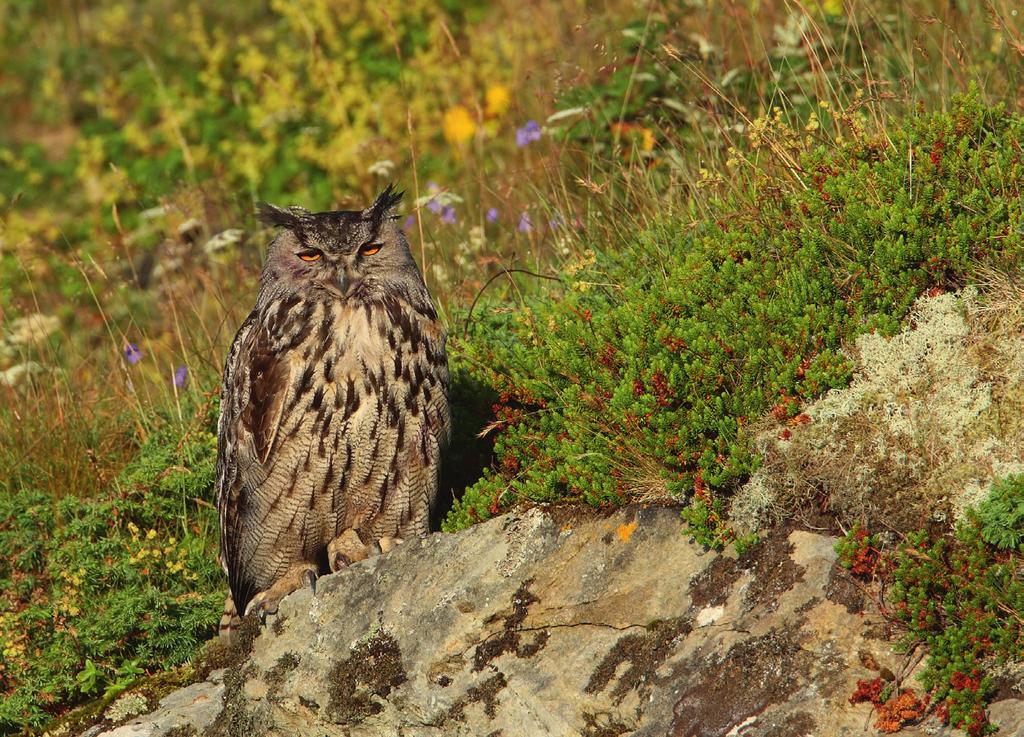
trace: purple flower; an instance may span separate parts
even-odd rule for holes
[[[131,364],[134,365],[142,359],[143,353],[135,343],[129,343],[124,350],[126,360]]]
[[[492,223],[498,221],[499,213],[496,207],[492,207],[487,210],[486,215],[486,221]]]
[[[415,216],[410,214],[406,219],[404,223],[404,230],[411,230],[415,223]]]
[[[441,222],[448,224],[454,224],[456,221],[456,214],[454,206],[449,205],[444,207],[441,213]]]
[[[519,232],[528,233],[532,231],[533,227],[532,220],[528,212],[524,211],[521,215],[517,228]]]
[[[427,209],[436,214],[441,212],[444,206],[436,199],[431,199],[427,204]]]
[[[188,370],[186,366],[180,366],[175,370],[173,382],[175,387],[180,389],[185,386],[188,374]]]
[[[541,129],[538,123],[534,120],[528,120],[524,126],[516,129],[516,145],[521,148],[532,142],[540,139],[542,135]]]
[[[557,215],[549,221],[549,226],[551,230],[555,230],[562,226],[562,219]]]

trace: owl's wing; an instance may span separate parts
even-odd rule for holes
[[[219,431],[218,478],[218,505],[220,521],[222,563],[228,575],[232,595],[240,613],[254,593],[240,554],[244,535],[242,522],[256,491],[267,477],[266,463],[272,452],[281,422],[284,404],[291,382],[291,368],[288,359],[280,355],[265,327],[251,315],[239,330],[226,362]]]
[[[252,339],[247,342],[244,363],[248,370],[248,399],[242,411],[240,421],[240,438],[250,446],[256,460],[261,466],[266,463],[272,449],[280,427],[284,402],[290,383],[290,363],[281,357],[264,329],[260,327],[251,333]]]

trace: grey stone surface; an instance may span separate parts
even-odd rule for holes
[[[406,542],[395,551],[320,580],[316,595],[304,590],[289,597],[255,640],[251,657],[224,673],[223,681],[197,684],[165,698],[156,712],[103,734],[107,737],[161,736],[184,724],[209,735],[321,735],[431,737],[458,735],[517,737],[521,735],[731,737],[848,736],[874,734],[871,707],[847,702],[858,680],[902,669],[881,621],[855,583],[834,564],[833,539],[805,532],[779,530],[744,560],[706,552],[686,538],[676,509],[626,508],[609,516],[549,514],[538,509],[503,516],[465,531]],[[1010,700],[995,705],[1013,729],[1020,729],[1021,702]],[[931,721],[904,729],[907,735],[955,733]]]
[[[201,734],[210,727],[221,712],[224,688],[223,671],[215,671],[207,681],[191,685],[173,692],[160,700],[158,708],[148,714],[101,733],[96,737],[156,737],[177,729],[179,735],[188,734],[188,728],[194,730],[193,734]]]

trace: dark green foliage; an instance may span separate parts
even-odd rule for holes
[[[212,635],[222,607],[224,583],[216,562],[216,516],[211,505],[216,441],[210,430],[216,408],[207,406],[190,428],[167,421],[140,446],[137,457],[120,475],[108,493],[96,498],[83,499],[69,496],[56,501],[50,489],[6,487],[0,499],[0,621],[3,656],[0,679],[4,695],[0,708],[0,733],[26,725],[42,725],[49,717],[48,708],[65,707],[87,697],[113,694],[126,688],[141,675],[183,662],[193,655],[201,642]]]
[[[780,419],[798,415],[803,401],[849,381],[849,367],[840,352],[844,344],[866,330],[894,331],[916,298],[927,289],[957,286],[982,265],[1009,268],[1021,259],[1021,188],[1024,178],[1018,146],[1024,119],[984,106],[973,96],[960,100],[952,112],[914,118],[882,139],[855,137],[839,147],[803,156],[798,183],[781,176],[760,178],[747,193],[757,207],[742,209],[739,201],[718,202],[716,219],[688,223],[685,216],[667,217],[620,252],[602,254],[564,274],[564,288],[531,300],[516,314],[493,312],[489,322],[481,320],[464,350],[476,376],[499,392],[494,465],[470,488],[446,521],[449,528],[462,527],[521,500],[581,499],[599,506],[655,493],[686,497],[693,492],[714,512],[716,498],[747,477],[758,463],[744,439],[743,427],[770,410]],[[912,175],[907,165],[908,150],[914,161]]]
[[[994,730],[986,721],[984,705],[994,692],[992,681],[983,671],[993,664],[1021,659],[1022,623],[1024,609],[1024,581],[1020,580],[1021,560],[1019,554],[1005,551],[985,541],[982,521],[973,516],[959,525],[954,536],[933,537],[924,531],[909,535],[892,558],[894,584],[889,589],[891,613],[908,628],[905,645],[925,644],[929,658],[920,680],[952,724],[964,728],[971,735],[984,734]]]
[[[1018,550],[1024,541],[1024,475],[1012,475],[995,482],[988,497],[978,506],[977,514],[981,527],[981,534],[988,543],[1007,550]]]

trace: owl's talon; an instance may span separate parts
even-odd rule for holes
[[[302,575],[303,582],[309,587],[314,595],[316,594],[316,585],[317,577],[316,573],[308,568]]]
[[[333,573],[353,563],[386,553],[393,549],[403,542],[402,538],[387,536],[365,543],[363,539],[355,529],[351,528],[345,530],[330,542],[328,546],[328,558]]]
[[[262,592],[251,600],[246,608],[246,617],[250,614],[255,614],[260,621],[261,625],[265,625],[267,616],[277,613],[278,608],[279,598],[271,598],[267,596],[267,592]]]
[[[338,552],[332,557],[331,568],[332,572],[336,572],[343,568],[347,567],[352,564],[348,557],[342,553]]]
[[[294,566],[278,579],[267,589],[258,593],[251,599],[246,607],[246,614],[255,613],[264,626],[267,616],[277,613],[280,601],[286,596],[306,586],[313,588],[315,594],[315,582],[317,575],[316,567],[307,563],[302,563]]]

